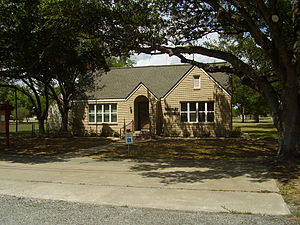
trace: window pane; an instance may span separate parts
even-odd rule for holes
[[[94,114],[89,114],[89,122],[95,122],[95,118]]]
[[[109,122],[109,114],[104,114],[104,122]]]
[[[214,102],[207,102],[207,111],[214,111]]]
[[[117,104],[112,104],[111,107],[112,112],[115,113],[117,112]]]
[[[97,122],[102,122],[102,114],[97,114]]]
[[[198,118],[199,122],[205,122],[205,114],[206,113],[202,112],[198,114]]]
[[[181,122],[187,122],[187,113],[181,113]]]
[[[95,113],[94,109],[94,105],[89,105],[89,113]]]
[[[191,102],[190,105],[190,111],[196,111],[196,102]]]
[[[101,105],[97,105],[97,114],[102,113],[102,105],[100,104]]]
[[[194,88],[200,88],[200,77],[194,77]]]
[[[111,122],[117,122],[117,114],[112,114],[111,117]]]
[[[208,112],[207,115],[207,121],[210,122],[214,122],[214,112]]]
[[[190,122],[196,122],[196,113],[190,113]]]
[[[199,102],[198,105],[198,110],[201,111],[205,111],[205,103],[203,102]]]
[[[187,102],[181,102],[181,111],[187,111]]]
[[[104,111],[105,113],[109,113],[109,104],[104,104]]]

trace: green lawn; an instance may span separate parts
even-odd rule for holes
[[[31,133],[33,129],[34,130],[38,131],[38,123],[34,122],[32,123],[18,123],[18,132],[27,132]],[[11,122],[10,125],[10,131],[11,133],[15,133],[16,131],[16,124],[15,122]]]
[[[265,139],[278,139],[278,134],[276,129],[271,121],[260,123],[233,123],[233,127],[237,127],[240,128],[243,133],[248,133],[252,138]]]

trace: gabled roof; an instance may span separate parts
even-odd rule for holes
[[[153,66],[122,68],[112,68],[109,72],[97,75],[96,78],[96,86],[95,90],[90,90],[86,93],[89,99],[124,99],[141,83],[145,86],[158,98],[162,97],[180,81],[193,66],[186,64],[181,65]],[[228,74],[218,73],[208,74],[215,80],[229,93],[228,87],[230,87],[229,78]]]

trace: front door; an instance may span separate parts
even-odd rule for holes
[[[138,105],[138,118],[137,125],[138,130],[144,129],[148,129],[150,128],[149,113],[149,102],[139,102]]]

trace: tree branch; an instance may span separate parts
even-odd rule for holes
[[[193,60],[190,60],[183,56],[183,54],[200,54],[221,59],[226,61],[230,63],[233,67],[230,72],[238,76],[242,81],[244,83],[256,90],[263,92],[266,97],[269,101],[270,106],[273,112],[277,114],[279,113],[279,101],[277,93],[272,86],[268,81],[267,78],[259,76],[253,68],[249,65],[245,63],[238,58],[232,54],[218,50],[208,49],[203,47],[197,46],[172,47],[160,46],[155,46],[151,47],[140,48],[139,51],[145,53],[152,54],[150,53],[157,50],[163,53],[165,53],[171,56],[176,56],[180,58],[183,62],[187,62],[193,64],[191,65],[199,66],[208,72],[214,72],[219,71],[226,72],[227,69],[229,69],[228,66],[222,67],[216,67],[212,70],[213,66],[202,63],[197,62]]]

